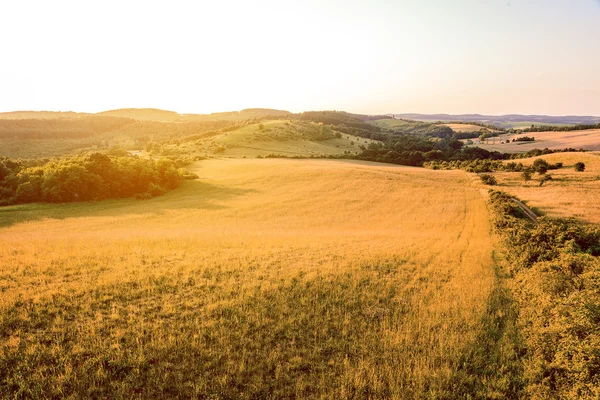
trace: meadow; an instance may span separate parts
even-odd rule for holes
[[[61,205],[35,204],[5,207],[0,210],[0,397],[5,398],[280,398],[454,398],[462,392],[474,397],[503,398],[516,394],[518,371],[511,369],[512,346],[506,340],[511,303],[495,273],[496,257],[484,189],[464,171],[442,171],[351,161],[226,159],[201,161],[187,168],[201,177],[161,196],[143,201],[130,199]]]
[[[524,200],[540,214],[556,217],[574,217],[580,220],[592,223],[600,223],[600,203],[597,198],[600,191],[600,152],[578,153],[558,153],[518,160],[527,166],[531,166],[536,159],[543,159],[552,164],[563,163],[563,167],[557,170],[552,170],[547,172],[552,178],[540,186],[541,175],[535,174],[532,180],[526,182],[519,173],[509,172],[497,172],[493,174],[498,180],[500,190]],[[586,165],[584,173],[575,171],[574,164],[578,162],[582,162]]]

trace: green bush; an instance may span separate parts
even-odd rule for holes
[[[497,181],[493,175],[489,174],[480,174],[479,176],[482,182],[487,185],[497,185]]]
[[[578,172],[583,172],[585,169],[585,164],[582,162],[577,162],[574,166],[575,170]]]

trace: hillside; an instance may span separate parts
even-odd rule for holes
[[[299,156],[303,157],[346,154],[350,153],[354,154],[360,151],[359,146],[366,146],[374,141],[370,139],[366,139],[334,130],[327,126],[312,122],[288,120],[266,120],[261,122],[248,125],[210,137],[202,138],[185,139],[162,147],[172,154],[195,156],[209,156],[213,155],[238,158],[245,157],[263,157],[271,154],[282,155],[290,157]]]
[[[447,122],[458,121],[467,122],[471,122],[475,121],[494,125],[503,128],[513,128],[517,129],[530,127],[532,125],[554,125],[559,126],[583,124],[595,124],[600,123],[600,117],[596,116],[559,116],[537,115],[522,115],[518,114],[500,115],[461,114],[460,115],[440,114],[416,114],[393,114],[396,117],[428,122],[434,122],[438,121]]]
[[[591,151],[600,150],[600,129],[589,129],[591,130],[569,131],[565,131],[533,132],[525,134],[503,134],[496,137],[486,139],[484,143],[477,142],[477,146],[485,149],[489,151],[497,151],[509,153],[524,152],[535,149],[560,149],[569,148],[589,150]],[[536,141],[528,142],[513,142],[512,140],[523,136],[534,137]]]
[[[550,170],[547,174],[552,176],[552,180],[545,182],[543,186],[539,185],[541,177],[536,173],[531,181],[524,181],[520,173],[498,172],[494,173],[499,182],[498,188],[525,201],[540,212],[553,217],[575,217],[581,220],[594,223],[600,223],[600,203],[597,198],[600,191],[600,153],[558,153],[518,160],[525,165],[532,165],[536,159],[543,159],[552,164],[559,162],[563,163],[563,167],[557,170]],[[573,167],[576,162],[585,162],[585,172],[576,172]]]
[[[12,394],[19,388],[33,396],[117,398],[123,397],[344,398],[367,393],[373,398],[451,397],[461,381],[458,374],[463,359],[493,352],[494,340],[480,342],[495,322],[484,319],[494,283],[492,252],[493,246],[485,199],[463,171],[440,171],[366,163],[319,160],[209,160],[190,168],[202,178],[165,195],[146,201],[124,200],[76,204],[12,206],[0,209],[0,258],[3,262],[2,276],[0,382]],[[483,385],[485,392],[510,396],[510,388],[483,374],[471,373],[465,383]]]

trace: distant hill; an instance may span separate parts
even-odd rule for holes
[[[198,122],[213,121],[217,120],[222,121],[242,121],[250,119],[270,117],[278,117],[290,115],[289,111],[271,109],[255,108],[238,111],[223,112],[207,114],[180,114],[176,112],[151,108],[127,108],[125,109],[119,109],[102,112],[95,114],[102,116],[109,116],[127,118],[143,121],[170,122]]]
[[[421,114],[410,113],[406,114],[392,114],[397,118],[403,118],[429,122],[441,121],[444,122],[458,121],[467,122],[480,122],[493,125],[504,128],[524,128],[533,125],[566,125],[589,124],[595,124],[600,123],[600,117],[596,116],[558,116],[536,115],[526,115],[514,114],[495,116],[491,115],[469,114],[451,115],[453,114]]]
[[[98,116],[108,116],[126,118],[138,120],[166,122],[174,122],[181,119],[181,115],[175,112],[151,108],[128,108],[124,109],[119,109],[106,111],[97,113]]]
[[[47,111],[14,111],[12,112],[4,112],[0,113],[0,119],[9,119],[13,120],[26,119],[52,119],[69,118],[71,119],[84,117],[94,114],[84,113],[80,113],[69,111],[65,112]]]

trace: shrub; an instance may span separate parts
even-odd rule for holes
[[[533,164],[533,168],[536,172],[540,174],[544,174],[548,171],[549,167],[549,165],[547,161],[543,159],[536,159]]]
[[[552,180],[552,176],[550,175],[545,175],[540,181],[539,187],[540,185],[540,187],[547,181]]]
[[[525,181],[527,181],[531,180],[532,177],[532,173],[530,169],[526,169],[522,171],[521,175]]]
[[[496,185],[497,183],[497,181],[493,175],[489,174],[480,174],[479,176],[482,182],[487,185]]]
[[[585,169],[585,164],[582,162],[578,162],[574,165],[575,171],[579,172],[583,172]]]

